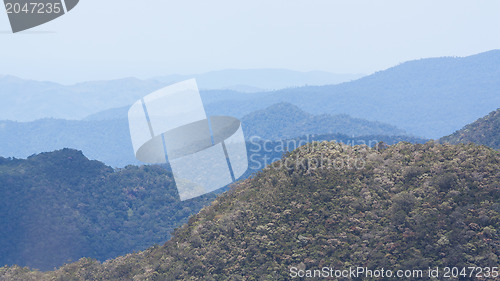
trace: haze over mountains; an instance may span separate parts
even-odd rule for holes
[[[282,69],[232,69],[228,70],[215,71],[194,75],[171,75],[154,79],[169,84],[188,79],[195,78],[196,79],[200,89],[224,89],[233,90],[241,92],[254,92],[275,90],[292,87],[297,87],[309,85],[319,85],[336,84],[353,80],[360,78],[365,75],[359,74],[335,74],[323,71],[300,72]]]
[[[500,51],[495,50],[463,58],[456,57],[432,58],[407,62],[356,80],[335,85],[297,87],[268,92],[250,93],[241,93],[230,90],[213,90],[201,92],[207,113],[211,115],[229,115],[239,117],[280,102],[291,103],[312,114],[347,114],[353,117],[387,123],[402,129],[411,134],[428,138],[437,138],[450,134],[463,126],[498,108],[500,101]],[[168,82],[153,80],[126,79],[113,81],[90,82],[67,86],[46,82],[26,81],[10,77],[3,77],[0,81],[0,96],[5,102],[0,105],[0,119],[20,120],[24,121],[47,117],[78,119],[103,111],[113,109],[91,119],[111,119],[126,116],[128,106],[139,98],[174,81],[177,77],[165,78]],[[222,72],[213,75],[223,76],[228,73]],[[271,82],[273,77],[267,77]]]
[[[117,107],[132,104],[139,97],[162,87],[162,83],[155,81],[147,81],[131,78],[109,81],[86,82],[68,86],[61,85],[56,83],[25,80],[16,77],[8,76],[0,76],[0,97],[3,101],[0,104],[0,119],[18,121],[32,121],[37,119],[46,118],[80,119],[90,114],[112,107]]]
[[[99,160],[113,167],[123,167],[130,164],[142,164],[134,157],[129,130],[127,117],[118,119],[87,121],[52,119],[44,119],[28,122],[0,121],[0,149],[0,155],[7,157],[25,158],[33,154],[67,148],[72,148],[84,151],[85,155],[91,159]],[[387,124],[352,118],[346,115],[337,116],[325,115],[313,115],[302,111],[297,107],[290,104],[282,103],[250,114],[242,118],[244,132],[248,141],[253,137],[276,140],[297,138],[306,135],[342,134],[347,136],[380,135],[392,136],[397,135],[405,135],[404,131]]]
[[[72,148],[84,151],[86,156],[94,160],[100,160],[113,167],[123,167],[129,164],[142,164],[135,159],[128,126],[128,121],[125,119],[102,121],[87,121],[52,119],[42,119],[31,122],[0,121],[0,141],[2,145],[0,148],[0,156],[7,157],[25,158],[31,155],[43,152],[47,152],[67,148]]]
[[[209,115],[229,115],[239,117],[281,102],[287,102],[295,105],[307,112],[314,114],[347,114],[353,117],[387,123],[402,129],[411,134],[423,137],[436,139],[453,132],[496,109],[500,103],[500,61],[500,50],[495,50],[463,58],[455,57],[433,58],[410,61],[351,82],[334,85],[290,88],[276,91],[247,94],[238,94],[232,91],[210,91],[201,93],[204,101],[206,110]],[[89,117],[93,119],[111,119],[126,115],[128,106],[120,109],[114,109]]]
[[[92,81],[68,85],[62,85],[56,83],[28,80],[6,75],[0,76],[0,97],[3,101],[0,105],[0,120],[27,121],[44,118],[81,119],[88,115],[112,108],[129,105],[153,91],[176,82],[193,78],[197,78],[199,88],[203,90],[218,89],[234,89],[251,92],[269,90],[308,85],[316,85],[333,84],[353,80],[363,75],[335,74],[320,71],[308,72],[274,69],[256,69],[254,70],[226,70],[194,75],[171,75],[154,79],[142,80],[135,78],[128,78],[106,81]],[[234,96],[234,91],[227,91],[228,96]]]
[[[496,109],[500,103],[500,49],[462,58],[449,57],[424,59],[407,62],[348,83],[327,86],[295,88],[260,94],[247,101],[223,101],[208,105],[208,112],[240,116],[275,103],[285,101],[296,105],[307,112],[337,114],[348,114],[353,117],[392,124],[412,134],[429,138],[438,138],[453,132]]]

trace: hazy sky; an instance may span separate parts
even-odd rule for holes
[[[121,0],[80,0],[80,4],[66,15],[46,24],[20,34],[11,34],[6,12],[0,11],[0,74],[10,74],[26,78],[69,82],[134,76],[144,78],[177,73],[185,74],[232,68],[283,68],[303,71],[322,70],[339,73],[372,73],[408,60],[440,56],[464,56],[500,48],[500,1],[461,0],[433,1],[369,0],[364,1],[304,0],[251,0],[246,1],[224,0],[145,0],[141,1]]]

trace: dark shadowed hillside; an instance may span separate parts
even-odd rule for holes
[[[202,205],[207,204],[216,198],[214,194],[185,202],[179,202],[177,192],[170,173],[159,167],[153,166],[136,167],[128,166],[123,169],[114,170],[98,161],[90,161],[78,151],[65,149],[60,151],[30,156],[27,160],[0,158],[0,213],[4,217],[0,222],[0,264],[12,264],[27,265],[42,269],[51,269],[69,260],[75,260],[84,256],[103,260],[136,250],[141,250],[154,244],[167,241],[173,228],[186,221],[188,216],[198,211]],[[334,140],[352,145],[359,144],[375,145],[379,140],[391,144],[403,140],[421,143],[425,140],[410,137],[366,136],[353,138],[345,135],[331,135],[307,136],[295,139],[274,141],[253,139],[247,143],[249,162],[249,169],[243,178],[248,177],[271,163],[280,159],[283,154],[309,142],[320,140]]]
[[[48,270],[61,265],[69,260],[76,260],[82,257],[92,257],[103,261],[127,253],[144,249],[158,243],[163,243],[168,240],[173,229],[183,224],[189,216],[197,212],[216,197],[212,194],[183,202],[179,200],[171,173],[158,166],[128,167],[116,171],[98,161],[89,161],[80,151],[66,149],[32,156],[25,160],[0,158],[0,248],[0,264],[15,264]]]
[[[395,271],[401,269],[421,269],[425,275],[429,267],[498,267],[500,263],[500,154],[496,150],[474,145],[439,145],[432,142],[416,145],[401,143],[388,147],[381,145],[374,149],[361,146],[351,147],[329,142],[323,142],[300,148],[253,177],[240,183],[190,219],[188,223],[176,230],[173,239],[163,245],[115,259],[102,264],[90,259],[84,259],[49,273],[32,272],[18,267],[5,267],[0,270],[0,278],[7,280],[260,280],[289,280],[291,270],[319,269],[326,266],[341,269],[358,266],[372,269],[383,268]],[[490,278],[467,278],[472,280],[494,279]],[[360,277],[359,280],[381,279]]]
[[[496,149],[500,149],[500,108],[486,116],[466,126],[462,129],[457,131],[451,135],[441,138],[440,141],[454,144],[461,143],[473,143],[485,145]]]

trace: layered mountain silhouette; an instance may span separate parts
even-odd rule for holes
[[[84,120],[42,119],[28,122],[0,121],[0,155],[22,157],[28,159],[0,158],[0,238],[0,262],[9,266],[0,267],[0,280],[289,280],[291,271],[320,269],[325,266],[340,269],[359,266],[375,269],[421,269],[425,272],[430,267],[497,267],[500,259],[500,141],[499,137],[500,119],[500,51],[496,50],[464,58],[440,58],[411,61],[357,80],[336,85],[296,87],[275,91],[239,93],[231,85],[222,90],[208,90],[201,93],[208,115],[233,115],[241,118],[246,135],[250,169],[237,184],[201,198],[180,203],[168,166],[125,166],[135,162],[130,143],[126,115],[129,104],[144,95],[171,82],[162,79],[150,80],[129,79],[86,83],[68,86],[47,82],[27,81],[7,76],[0,77],[1,119],[34,120],[51,111],[54,117],[89,116]],[[67,149],[38,154],[65,147],[81,148],[89,158],[103,160],[106,164],[90,160],[77,150]],[[61,266],[53,271],[39,272],[13,264],[46,270]],[[413,134],[440,139],[429,143]]]
[[[31,155],[43,152],[47,152],[67,148],[72,148],[84,151],[86,156],[91,159],[101,161],[113,167],[124,167],[130,164],[141,164],[135,158],[130,138],[130,134],[128,126],[128,121],[124,119],[101,121],[85,121],[53,119],[43,119],[30,122],[0,121],[0,142],[3,144],[0,147],[0,155],[7,157],[25,158]]]
[[[392,124],[412,134],[428,138],[440,138],[453,132],[496,109],[500,103],[500,67],[500,49],[462,58],[456,57],[432,58],[406,62],[394,67],[373,74],[354,81],[336,85],[287,89],[268,93],[256,94],[254,98],[246,101],[228,100],[207,105],[208,111],[226,115],[242,116],[251,112],[279,102],[288,102],[298,106],[303,110],[316,114],[347,114],[353,117]]]
[[[302,110],[318,115],[325,114],[337,115],[344,114],[354,117],[391,124],[413,135],[436,139],[451,133],[496,109],[500,103],[500,82],[497,78],[500,74],[500,49],[466,57],[454,57],[432,58],[410,61],[353,81],[334,85],[299,87],[267,92],[236,95],[215,91],[208,93],[201,93],[205,103],[206,110],[209,115],[228,115],[242,117],[254,111],[261,110],[276,103],[285,102],[296,105]],[[120,110],[114,110],[92,117],[109,119]],[[120,113],[126,113],[125,106]]]
[[[80,119],[90,114],[111,108],[129,105],[141,97],[165,85],[155,80],[141,80],[134,78],[129,78],[107,81],[99,81],[79,83],[74,85],[63,85],[51,82],[46,82],[27,80],[12,76],[5,75],[0,77],[0,97],[2,101],[0,105],[0,120],[31,121],[44,118]]]
[[[411,134],[436,139],[451,133],[496,109],[500,103],[500,82],[497,78],[500,74],[500,50],[495,50],[467,57],[454,57],[432,58],[410,61],[356,80],[335,85],[321,86],[307,86],[255,93],[240,93],[230,90],[201,91],[208,115],[227,115],[240,117],[280,102],[287,102],[298,106],[303,110],[317,115],[324,114],[347,114],[353,117],[391,124]],[[142,80],[131,78],[110,81],[88,82],[67,86],[46,82],[27,81],[4,75],[0,80],[0,96],[3,101],[0,105],[0,118],[19,121],[31,121],[42,118],[82,119],[86,116],[121,107],[120,114],[125,114],[128,106],[140,98],[157,89],[177,81],[174,77],[163,80]],[[103,114],[105,119],[110,119],[110,114]],[[98,115],[93,118],[104,118]]]
[[[36,153],[57,150],[64,148],[72,148],[84,151],[89,158],[99,160],[113,167],[123,167],[130,164],[141,164],[134,156],[129,133],[127,114],[118,119],[80,121],[76,120],[44,119],[28,122],[0,121],[0,149],[0,156],[24,158]],[[247,139],[256,136],[266,139],[290,139],[307,135],[342,134],[346,136],[379,135],[386,135],[390,136],[399,135],[405,140],[411,141],[412,137],[403,138],[405,132],[390,125],[353,118],[345,115],[337,116],[323,115],[317,116],[309,114],[290,104],[280,104],[261,111],[254,112],[243,118],[243,128]]]
[[[254,92],[308,85],[316,85],[335,84],[356,79],[363,75],[337,74],[317,71],[313,72],[304,72],[276,69],[255,69],[253,70],[227,70],[188,75],[173,75],[144,80],[133,78],[127,78],[105,81],[91,81],[68,85],[63,85],[51,82],[29,80],[7,75],[0,75],[0,97],[3,101],[0,105],[0,120],[25,121],[32,121],[43,118],[76,119],[81,119],[89,115],[113,108],[120,107],[127,107],[137,100],[153,91],[174,83],[193,78],[197,78],[200,89],[206,90],[205,101],[210,102],[219,99],[234,98],[235,94],[245,97],[244,92]],[[220,89],[214,93],[212,89]]]
[[[382,145],[372,149],[361,146],[352,147],[330,142],[320,142],[294,151],[250,179],[241,182],[190,219],[187,224],[176,230],[172,239],[165,244],[102,263],[89,259],[83,259],[50,272],[43,273],[17,267],[0,268],[0,280],[253,280],[289,280],[294,270],[313,270],[325,267],[340,269],[359,266],[371,269],[383,268],[392,270],[421,269],[425,277],[429,267],[498,267],[500,248],[499,240],[500,220],[499,152],[483,146],[469,145],[441,145],[431,142],[416,145],[401,143],[388,147]],[[345,160],[346,166],[338,167],[339,159]],[[378,280],[375,278],[360,278],[364,280]]]

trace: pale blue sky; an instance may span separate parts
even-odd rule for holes
[[[188,0],[176,1],[154,0],[133,1],[129,0],[80,0],[80,4],[65,16],[21,34],[11,34],[6,13],[0,12],[0,74],[10,74],[26,78],[69,82],[134,76],[144,78],[177,73],[185,74],[232,68],[283,68],[303,71],[321,70],[339,73],[372,73],[408,60],[440,56],[464,56],[500,48],[500,1],[419,0],[415,1],[387,0],[345,1],[323,0],[251,0],[246,1],[224,0]]]

